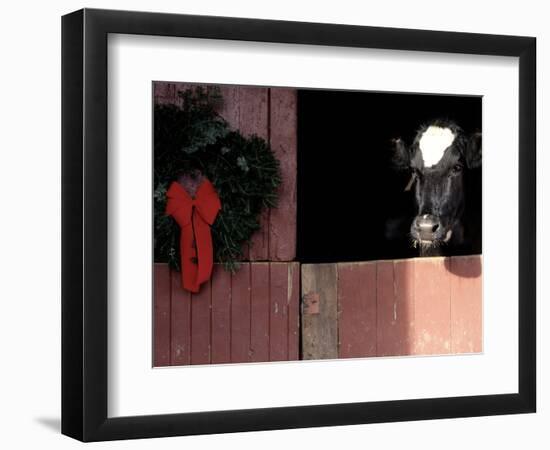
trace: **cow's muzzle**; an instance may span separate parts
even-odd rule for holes
[[[450,232],[446,231],[443,226],[439,217],[429,214],[425,214],[416,217],[413,221],[411,228],[411,233],[414,240],[423,245],[429,245],[441,241],[447,241],[450,237]]]

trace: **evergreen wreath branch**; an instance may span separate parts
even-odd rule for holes
[[[237,270],[243,257],[243,246],[249,243],[253,234],[260,228],[260,217],[263,210],[277,206],[278,188],[282,183],[279,162],[266,141],[258,136],[245,137],[239,131],[231,130],[228,124],[216,111],[224,102],[219,88],[215,86],[204,87],[197,86],[178,92],[182,105],[155,105],[154,114],[154,262],[166,262],[176,270],[180,270],[179,239],[180,229],[172,218],[165,215],[166,193],[170,183],[182,175],[191,174],[198,170],[212,182],[221,200],[222,208],[212,227],[212,234],[215,260],[224,264],[226,269],[233,272]]]

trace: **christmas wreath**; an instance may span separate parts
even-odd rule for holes
[[[179,243],[180,229],[173,218],[166,214],[167,192],[171,183],[186,175],[194,177],[199,172],[213,184],[221,202],[221,208],[211,229],[215,260],[224,264],[225,268],[231,271],[236,270],[243,255],[243,245],[250,242],[253,233],[260,228],[260,216],[263,209],[277,206],[277,189],[281,182],[279,164],[267,142],[256,136],[245,137],[237,131],[230,129],[228,124],[216,111],[223,102],[219,88],[198,86],[178,92],[182,104],[154,105],[154,250],[156,262],[168,262],[172,267],[180,271],[180,248]]]

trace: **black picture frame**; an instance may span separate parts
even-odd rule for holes
[[[83,441],[93,441],[246,431],[478,416],[535,412],[536,406],[536,50],[536,38],[525,37],[264,20],[85,9],[62,17],[62,433]],[[400,50],[510,56],[519,57],[519,284],[518,297],[519,319],[519,384],[517,393],[475,396],[288,407],[107,418],[108,383],[107,378],[107,193],[107,37],[109,33],[166,36]]]

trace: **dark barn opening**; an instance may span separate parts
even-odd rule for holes
[[[406,235],[401,240],[388,237],[387,229],[404,217],[415,215],[413,191],[404,191],[410,178],[410,174],[396,172],[391,165],[391,139],[401,137],[407,144],[411,144],[419,126],[431,120],[442,118],[454,121],[468,134],[482,129],[482,97],[414,94],[395,94],[348,91],[298,90],[298,171],[297,260],[303,263],[320,263],[404,258],[418,256],[418,250],[411,246]],[[481,169],[469,183],[468,207],[475,210],[481,222]],[[478,244],[464,253],[481,253],[480,236]]]

